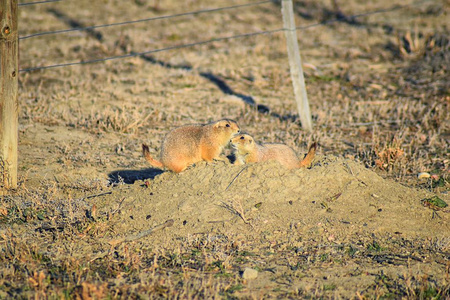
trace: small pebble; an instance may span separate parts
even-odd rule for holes
[[[432,176],[428,173],[426,172],[422,172],[418,174],[418,179],[422,179],[429,178]]]
[[[242,274],[242,278],[245,279],[253,279],[257,278],[258,274],[258,271],[254,269],[250,268],[247,267]]]

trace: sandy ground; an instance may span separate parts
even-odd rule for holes
[[[181,297],[239,297],[256,298],[287,297],[372,298],[380,296],[413,298],[431,286],[449,298],[450,208],[431,208],[427,199],[437,196],[449,205],[449,137],[448,32],[445,23],[449,4],[442,0],[399,10],[387,0],[369,4],[352,1],[339,4],[346,16],[388,7],[394,10],[300,31],[299,35],[315,129],[311,134],[303,131],[297,118],[282,33],[213,42],[203,45],[99,63],[21,73],[20,96],[19,189],[2,200],[2,258],[9,262],[4,245],[11,239],[21,239],[58,264],[67,259],[86,261],[88,270],[106,259],[120,262],[120,253],[160,253],[187,253],[199,248],[206,264],[220,261],[224,267],[198,269],[190,260],[183,261],[183,281],[167,267],[142,266],[137,276],[108,277],[98,270],[99,278],[83,277],[84,281],[101,286],[103,281],[129,295]],[[109,57],[242,33],[282,28],[278,5],[270,3],[259,6],[212,15],[198,14],[155,22],[69,33],[21,40],[21,68]],[[235,119],[244,131],[252,133],[258,141],[287,143],[302,157],[313,139],[319,142],[318,154],[311,168],[289,171],[274,162],[237,166],[227,162],[199,163],[178,174],[151,168],[141,156],[140,145],[147,142],[156,156],[166,133],[177,126],[226,118]],[[231,1],[209,1],[163,2],[156,12],[151,2],[103,1],[90,8],[90,0],[74,4],[69,1],[20,9],[21,37],[42,31],[78,26],[71,21],[87,26],[231,5]],[[296,2],[297,22],[303,26],[333,19],[338,14],[329,2]],[[52,283],[40,290],[26,281],[17,284],[16,295],[34,295],[51,290]],[[14,221],[13,209],[40,211],[22,223]],[[437,176],[441,184],[433,185],[432,179],[417,180],[417,173],[425,171]],[[416,45],[404,46],[413,30],[420,30]],[[246,279],[242,271],[247,267],[258,271],[257,279]],[[383,156],[391,148],[405,153],[395,158]],[[14,295],[2,280],[0,296]],[[139,289],[160,285],[167,289],[145,292]],[[133,237],[155,227],[156,231],[141,238]],[[3,281],[11,276],[7,267],[1,271]],[[175,282],[191,282],[191,286],[179,288]],[[226,272],[230,277],[212,276]],[[171,226],[158,228],[168,220]],[[22,290],[29,284],[31,293]],[[224,155],[232,155],[228,147]]]

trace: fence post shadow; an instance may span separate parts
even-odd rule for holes
[[[108,174],[109,182],[110,184],[115,185],[122,183],[129,184],[134,184],[136,181],[149,179],[153,180],[157,176],[163,173],[164,171],[160,169],[152,168],[136,170],[119,170],[113,171]]]
[[[268,114],[273,117],[285,121],[289,120],[294,122],[299,118],[295,115],[288,114],[286,115],[281,115],[275,112],[271,111],[270,107],[262,104],[257,103],[252,96],[246,95],[235,91],[219,76],[214,74],[210,72],[199,72],[198,75],[209,81],[215,85],[222,92],[227,95],[231,95],[236,97],[240,99],[247,105],[255,109],[260,113],[264,114]],[[194,71],[194,68],[191,66],[186,64],[180,65],[174,65],[157,59],[150,55],[139,55],[140,58],[149,63],[157,65],[164,67],[168,69],[180,69],[188,71]]]

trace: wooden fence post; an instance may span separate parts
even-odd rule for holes
[[[18,4],[17,0],[0,0],[0,98],[0,173],[0,194],[8,189],[12,189],[17,187],[18,145],[18,44],[18,22],[17,18],[18,8]]]
[[[309,104],[307,96],[303,72],[297,37],[292,0],[281,0],[283,20],[287,45],[291,77],[294,89],[294,93],[302,126],[306,131],[311,132],[312,130],[312,122]]]

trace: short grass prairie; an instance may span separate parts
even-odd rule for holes
[[[20,69],[126,56],[105,61],[19,72],[19,187],[0,196],[0,298],[136,299],[145,298],[198,299],[202,298],[249,299],[275,298],[398,299],[448,299],[450,295],[449,174],[450,123],[448,1],[294,1],[299,43],[314,128],[312,132],[302,130],[294,98],[283,30],[280,1],[263,1],[246,7],[244,1],[85,1],[68,1],[19,6]],[[302,157],[313,140],[319,144],[316,160],[310,169],[288,171],[274,163],[239,166],[220,161],[212,164],[200,163],[179,174],[153,169],[145,162],[140,151],[142,142],[148,144],[153,155],[158,155],[165,133],[180,125],[207,122],[227,117],[235,120],[258,141],[288,144]],[[156,20],[95,28],[91,26],[149,19]],[[37,33],[81,28],[86,29],[29,37]],[[254,270],[249,278],[245,269]],[[232,6],[240,7],[207,11]]]

